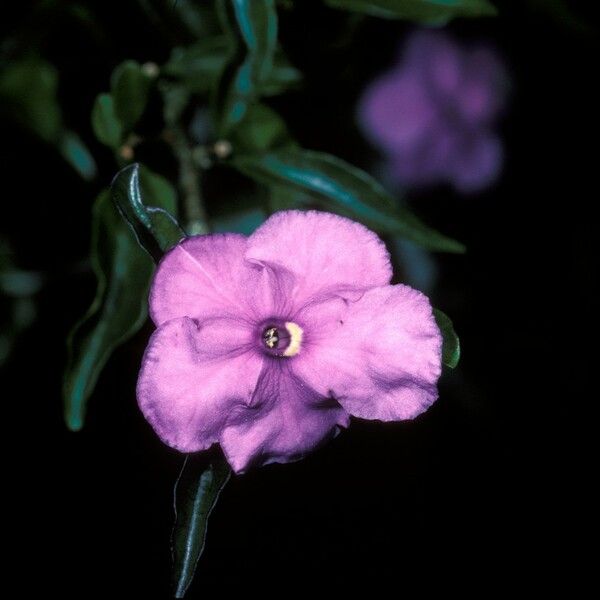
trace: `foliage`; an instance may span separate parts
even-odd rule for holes
[[[58,71],[47,59],[26,51],[0,63],[0,96],[3,114],[57,150],[90,185],[90,199],[97,197],[91,208],[91,263],[98,285],[92,304],[68,336],[69,356],[64,378],[65,421],[71,430],[83,428],[87,405],[101,372],[115,349],[138,331],[147,318],[147,293],[156,260],[188,232],[235,230],[248,234],[272,212],[284,208],[317,207],[359,220],[382,235],[398,236],[433,251],[463,253],[464,245],[431,228],[366,172],[334,155],[301,147],[284,117],[275,110],[272,99],[282,94],[301,93],[304,76],[286,54],[278,32],[278,7],[275,0],[220,0],[214,3],[191,2],[138,2],[141,13],[170,42],[170,54],[163,65],[138,62],[124,55],[107,82],[102,80],[90,110],[90,129],[97,141],[85,130],[74,132],[61,105]],[[206,520],[230,473],[217,459],[206,464],[190,458],[178,484],[178,518],[174,535],[175,585],[178,598],[186,591],[203,548]],[[486,0],[324,0],[329,7],[379,17],[440,24],[455,18],[493,15],[496,9]],[[226,197],[206,198],[203,180],[215,171],[234,173],[244,181],[248,202],[234,206]],[[444,335],[444,364],[455,368],[459,357],[459,343],[449,318],[436,310],[436,318]],[[165,169],[144,165],[144,147],[159,143],[168,158]],[[97,163],[112,154],[113,170],[121,169],[110,190],[106,187],[112,173],[98,173]],[[3,268],[0,287],[5,294],[17,271]],[[84,9],[76,15],[80,24],[91,21]]]

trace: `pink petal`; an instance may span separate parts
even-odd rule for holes
[[[361,224],[333,214],[315,211],[283,211],[274,214],[248,238],[247,259],[263,265],[270,265],[278,272],[283,271],[291,273],[296,281],[293,297],[297,306],[302,305],[306,299],[325,293],[329,290],[343,287],[364,288],[387,284],[393,275],[387,249],[379,237]]]
[[[318,393],[336,398],[343,408],[356,417],[388,421],[410,419],[425,411],[438,397],[436,384],[441,372],[441,335],[434,319],[429,301],[422,293],[403,285],[378,287],[367,291],[360,300],[353,302],[338,298],[306,307],[299,315],[304,322],[313,324],[307,332],[303,350],[294,358],[293,369],[297,376]]]
[[[283,463],[299,460],[336,434],[340,427],[348,427],[349,417],[336,401],[319,395],[308,387],[291,373],[288,362],[275,360],[265,364],[257,385],[252,406],[238,405],[231,415],[228,426],[223,430],[220,442],[227,459],[236,473],[244,472],[249,466],[260,466],[276,462]]]
[[[376,145],[390,152],[413,146],[425,135],[436,119],[437,111],[431,99],[429,92],[418,75],[405,71],[394,71],[374,82],[368,87],[361,101],[358,111],[359,122],[365,134]]]
[[[458,149],[448,170],[448,177],[459,191],[463,193],[474,193],[484,189],[494,183],[500,174],[503,161],[503,149],[500,140],[496,135],[489,133],[484,133],[475,137],[466,138],[463,143]]]
[[[241,315],[252,321],[281,311],[287,300],[287,288],[291,286],[291,281],[280,274],[249,263],[244,260],[247,243],[245,236],[234,234],[214,234],[188,238],[169,251],[161,261],[154,277],[149,299],[151,316],[157,326],[171,319],[186,316],[203,320],[208,317],[230,314]]]
[[[441,93],[449,97],[454,96],[459,90],[462,82],[464,67],[464,58],[462,49],[447,35],[441,32],[425,31],[418,31],[409,38],[403,56],[404,73],[413,73],[415,78],[420,77],[432,91]]]
[[[416,187],[426,185],[432,185],[446,180],[449,168],[453,163],[453,157],[456,151],[457,142],[461,137],[448,127],[440,120],[434,124],[426,136],[422,138],[420,142],[390,155],[389,166],[390,178],[403,185]]]
[[[137,397],[140,408],[161,439],[168,445],[183,452],[192,452],[208,448],[217,440],[229,414],[235,406],[249,404],[262,366],[263,357],[252,351],[255,331],[242,321],[230,319],[214,319],[199,325],[193,320],[186,317],[167,321],[155,331],[145,353],[137,385]]]
[[[486,124],[492,122],[502,110],[507,98],[509,82],[505,68],[497,54],[488,48],[481,47],[475,49],[468,54],[464,70],[463,83],[457,96],[457,106],[466,121],[471,124]]]

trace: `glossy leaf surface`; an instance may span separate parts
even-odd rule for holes
[[[274,0],[226,0],[222,3],[225,25],[228,31],[232,50],[219,82],[214,99],[214,110],[216,118],[216,128],[220,136],[227,136],[232,129],[243,120],[249,107],[259,96],[262,84],[266,82],[271,73],[277,41],[277,17]]]
[[[93,207],[91,260],[98,283],[96,295],[87,313],[71,332],[68,341],[69,358],[64,379],[63,394],[65,406],[65,420],[70,430],[77,431],[83,426],[87,403],[102,370],[115,348],[135,333],[146,319],[148,286],[153,269],[152,261],[138,245],[129,228],[118,213],[111,200],[109,192],[105,190],[97,199]]]
[[[443,24],[456,17],[473,17],[492,16],[498,13],[492,3],[487,0],[325,0],[332,7],[364,13],[377,17],[393,19],[404,19],[433,24]]]
[[[196,567],[204,548],[208,519],[224,486],[230,478],[231,471],[226,461],[222,459],[208,459],[205,454],[187,456],[175,487],[174,502],[176,518],[172,535],[173,573],[173,589],[175,598],[183,598],[193,578]]]
[[[449,317],[444,313],[438,309],[434,309],[434,316],[442,334],[443,340],[442,360],[445,365],[451,368],[455,368],[458,364],[460,357],[460,341],[454,329],[453,324]]]
[[[235,167],[248,176],[268,186],[291,187],[311,196],[320,207],[360,221],[379,232],[397,234],[431,250],[446,252],[464,252],[464,246],[427,226],[406,208],[396,206],[394,200],[381,185],[366,173],[331,155],[295,148],[288,148],[262,155],[235,156],[231,162]]]
[[[175,211],[174,202],[174,193],[165,180],[157,176],[145,177],[138,164],[133,164],[120,171],[113,181],[111,188],[113,198],[122,214],[134,232],[140,245],[157,261],[169,249],[180,241],[186,235],[172,215]]]

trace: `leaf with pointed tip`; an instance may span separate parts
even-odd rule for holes
[[[147,313],[147,295],[149,282],[153,271],[152,261],[139,247],[125,222],[121,218],[112,202],[108,191],[104,191],[98,197],[93,207],[91,256],[93,268],[98,281],[97,291],[93,302],[83,319],[77,323],[68,338],[68,361],[64,377],[63,392],[66,424],[72,431],[79,431],[83,426],[88,399],[92,393],[100,373],[114,350],[136,332],[144,323]]]
[[[272,70],[277,41],[277,15],[274,0],[225,0],[221,3],[226,28],[230,38],[233,50],[220,78],[213,103],[218,134],[223,137],[228,135],[231,130],[243,120],[249,107],[259,96],[261,87],[268,79]]]
[[[332,155],[296,148],[287,148],[261,155],[234,156],[229,163],[251,178],[268,186],[291,187],[311,196],[318,206],[360,221],[379,232],[399,235],[433,251],[462,253],[465,249],[463,245],[427,226],[405,207],[398,207],[382,186],[366,173]]]
[[[333,7],[367,14],[378,17],[392,19],[406,19],[423,23],[441,25],[456,17],[480,17],[497,15],[497,10],[489,0],[325,0],[327,4]]]
[[[231,471],[226,461],[222,459],[210,459],[203,453],[187,456],[176,484],[174,492],[175,522],[172,535],[173,575],[173,586],[175,598],[183,598],[193,578],[198,561],[204,549],[208,519],[222,490],[230,478]]]
[[[121,143],[123,136],[123,126],[116,113],[114,100],[111,94],[105,93],[97,96],[92,111],[91,117],[92,127],[95,135],[98,140],[105,145],[113,149],[118,148]]]
[[[460,341],[454,329],[453,324],[449,317],[440,310],[433,308],[434,316],[442,334],[443,340],[442,356],[443,364],[451,368],[455,368],[458,364],[460,357]]]
[[[92,225],[91,261],[98,283],[96,295],[92,304],[84,317],[73,329],[68,340],[69,358],[64,378],[63,391],[66,423],[71,430],[78,431],[83,426],[87,404],[101,372],[114,350],[138,331],[145,321],[147,314],[147,298],[150,281],[154,269],[152,261],[138,243],[134,234],[111,200],[111,193],[106,189],[94,203]],[[176,196],[174,190],[167,180],[144,167],[141,172],[143,196],[151,206],[147,208],[150,220],[157,223],[157,227],[163,227],[161,220],[168,220],[165,229],[172,227],[174,220],[167,211],[176,212]]]
[[[157,262],[165,252],[185,237],[185,233],[170,213],[174,212],[174,208],[165,210],[164,204],[154,206],[145,204],[144,199],[149,202],[153,200],[142,192],[154,188],[156,190],[157,184],[163,188],[162,197],[163,202],[168,200],[169,193],[164,185],[165,179],[155,177],[147,179],[144,186],[144,171],[140,172],[140,167],[137,163],[126,167],[120,171],[112,182],[111,191],[113,198],[121,213],[134,232],[139,243],[153,258]]]
[[[111,93],[114,103],[115,112],[125,131],[130,131],[141,117],[146,107],[150,89],[151,79],[137,62],[129,60],[117,66],[111,75]]]

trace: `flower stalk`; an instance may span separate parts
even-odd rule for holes
[[[185,231],[190,235],[205,234],[209,232],[208,221],[201,190],[200,177],[194,163],[192,149],[181,125],[174,124],[171,129],[172,148],[179,164],[179,185],[183,195],[183,207],[185,218]]]

